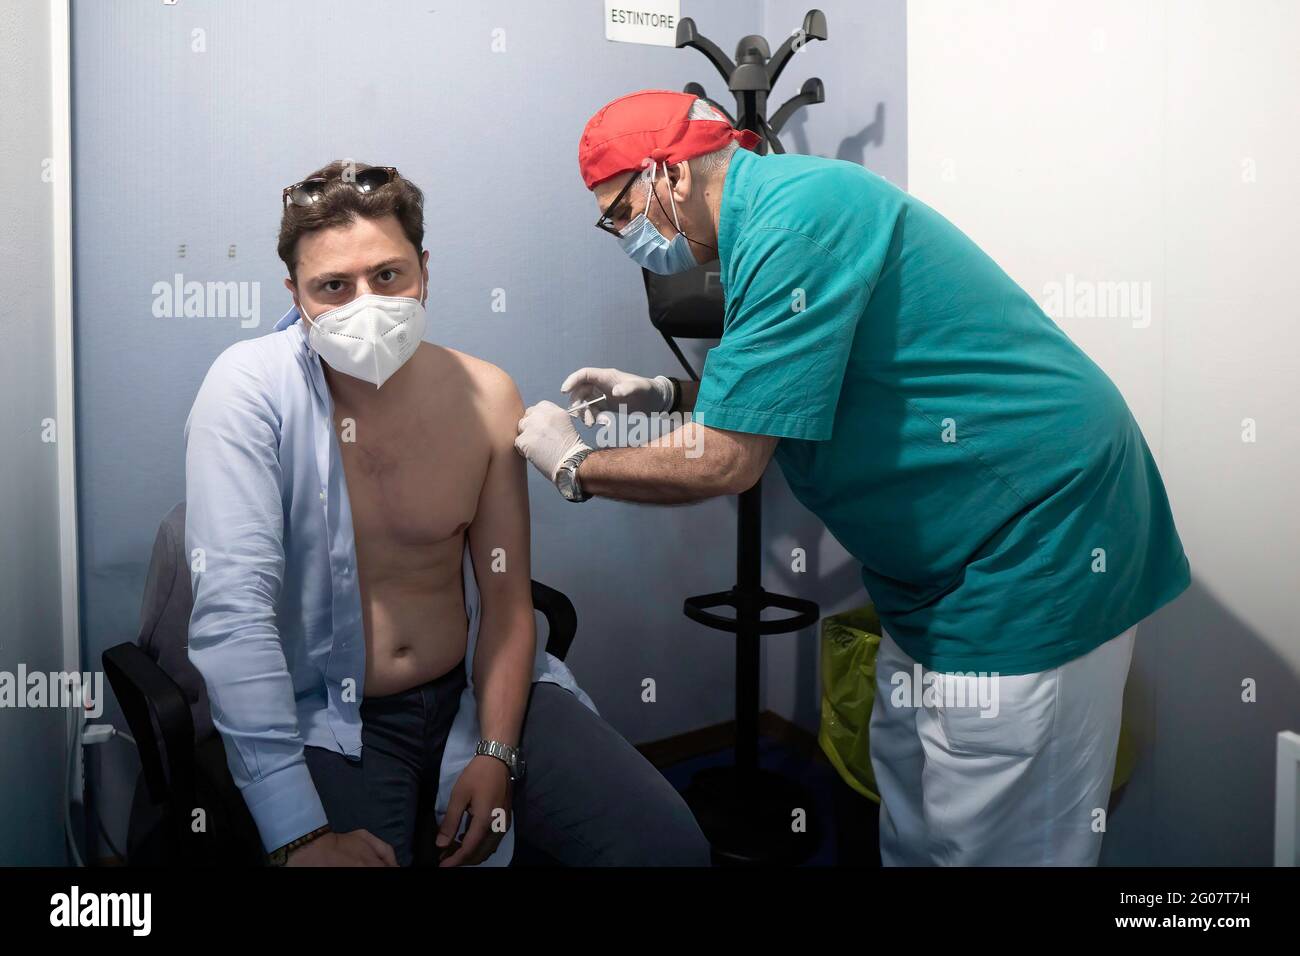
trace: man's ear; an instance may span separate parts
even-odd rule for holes
[[[668,171],[670,186],[674,191],[678,202],[683,202],[689,197],[692,186],[691,170],[688,161],[683,161],[670,167]]]
[[[429,251],[426,249],[422,251],[420,258],[423,294],[421,300],[422,307],[427,304],[428,292],[428,271]]]

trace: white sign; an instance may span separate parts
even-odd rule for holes
[[[680,0],[604,0],[605,16],[605,35],[607,40],[675,47],[677,26],[680,19]]]

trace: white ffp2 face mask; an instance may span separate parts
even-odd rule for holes
[[[308,321],[308,338],[311,348],[336,371],[373,383],[377,389],[414,355],[423,337],[426,321],[425,310],[419,299],[366,294]],[[299,309],[306,321],[307,317],[300,304]]]

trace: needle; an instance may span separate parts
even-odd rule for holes
[[[593,405],[606,400],[606,396],[602,394],[597,397],[584,402],[575,403],[566,410],[569,415],[576,417],[578,413]]]

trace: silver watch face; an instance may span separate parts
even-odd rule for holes
[[[579,497],[576,480],[576,465],[567,462],[561,466],[557,478],[557,488],[564,497],[570,500],[575,500]]]
[[[561,465],[557,475],[556,482],[557,489],[564,497],[569,498],[574,495],[573,479],[574,475],[574,471],[572,467],[566,463]]]

